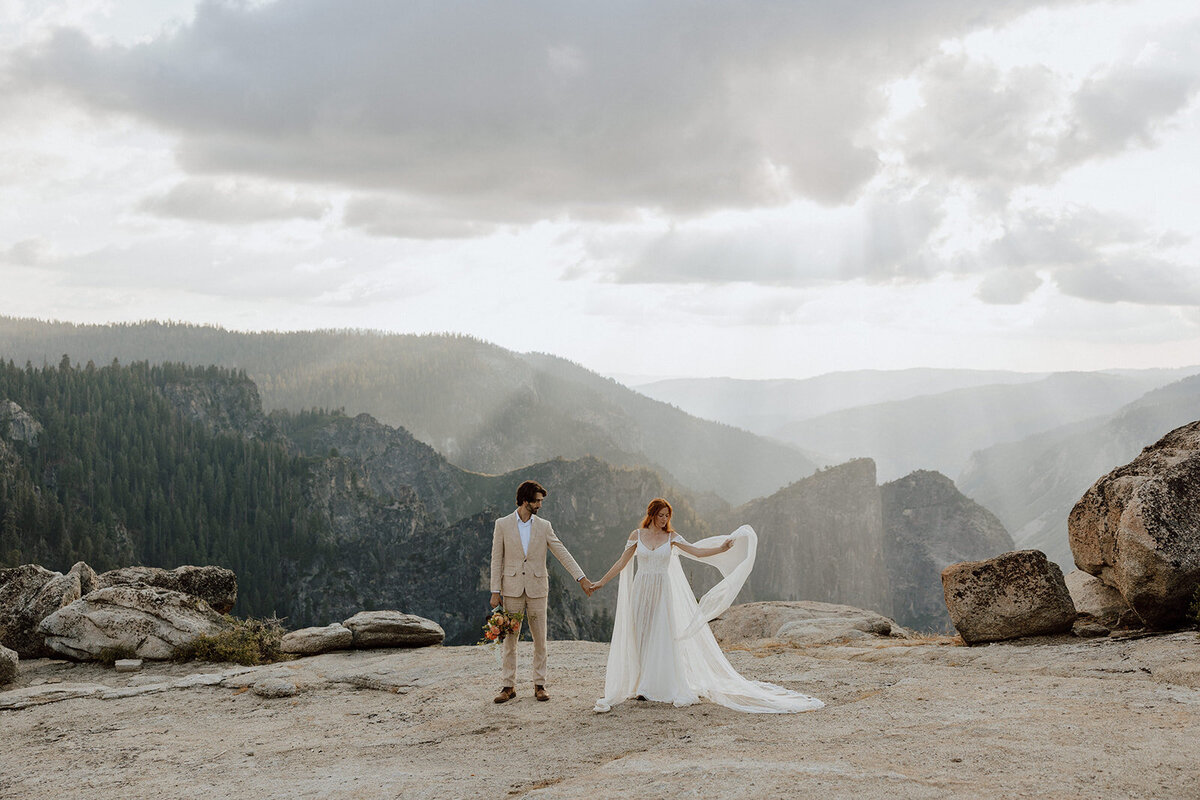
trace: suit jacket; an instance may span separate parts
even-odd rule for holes
[[[490,584],[492,592],[511,597],[518,597],[524,594],[531,598],[546,597],[549,593],[549,583],[546,560],[548,549],[577,581],[585,574],[562,542],[557,537],[548,521],[536,515],[532,517],[533,525],[531,531],[528,553],[523,550],[517,523],[517,511],[509,515],[496,520],[493,535]]]

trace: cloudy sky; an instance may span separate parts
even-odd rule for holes
[[[188,0],[0,0],[0,314],[88,322],[175,319],[245,330],[360,327],[402,332],[463,331],[515,350],[553,352],[606,374],[801,377],[835,370],[924,366],[1033,370],[1182,365],[1200,363],[1200,7],[1192,0],[1064,2],[1013,0],[537,1],[297,0],[195,3]]]

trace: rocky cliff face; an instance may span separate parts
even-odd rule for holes
[[[188,419],[199,422],[212,431],[235,432],[246,438],[265,440],[273,438],[276,430],[264,414],[257,386],[247,378],[230,380],[217,378],[215,374],[209,378],[177,376],[166,380],[158,389],[178,411]]]
[[[523,479],[537,480],[550,490],[542,512],[588,575],[598,578],[620,554],[626,536],[640,521],[647,498],[669,494],[675,501],[677,523],[695,539],[709,534],[685,497],[681,499],[651,470],[614,467],[594,458],[552,460],[503,475],[487,476],[458,469],[402,429],[391,428],[364,414],[353,418],[334,415],[276,415],[272,418],[295,451],[314,459],[309,493],[311,510],[328,525],[325,549],[307,562],[296,561],[289,569],[296,606],[291,624],[323,624],[362,609],[394,608],[434,619],[446,630],[448,644],[476,642],[489,593],[490,548],[494,521],[515,509],[515,489]],[[613,590],[587,599],[562,568],[551,563],[550,634],[556,638],[607,638],[616,594]]]
[[[875,481],[875,464],[869,459],[861,459],[820,471],[766,498],[755,500],[716,518],[712,527],[717,531],[733,530],[738,524],[750,524],[760,536],[757,563],[740,600],[812,600],[857,606],[892,616],[892,597],[888,572],[884,560],[884,535],[880,493]]]
[[[43,431],[43,426],[19,405],[11,400],[0,400],[0,438],[7,438],[13,441],[24,441],[35,447],[39,435]]]
[[[892,592],[894,619],[904,626],[920,630],[949,632],[953,629],[943,596],[941,570],[953,563],[986,559],[1014,549],[1013,541],[998,519],[986,509],[961,494],[949,478],[934,471],[918,471],[880,486],[884,532],[884,554]]]

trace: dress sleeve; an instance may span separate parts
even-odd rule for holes
[[[686,544],[690,544],[682,535],[677,532],[672,532],[670,536],[670,541],[680,542]]]
[[[638,539],[638,533],[639,532],[635,531],[630,534],[630,538],[626,541],[625,549],[636,546]]]

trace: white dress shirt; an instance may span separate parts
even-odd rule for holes
[[[528,548],[530,543],[532,526],[532,514],[528,521],[522,521],[518,514],[517,523],[523,549],[526,555],[528,554]]]

